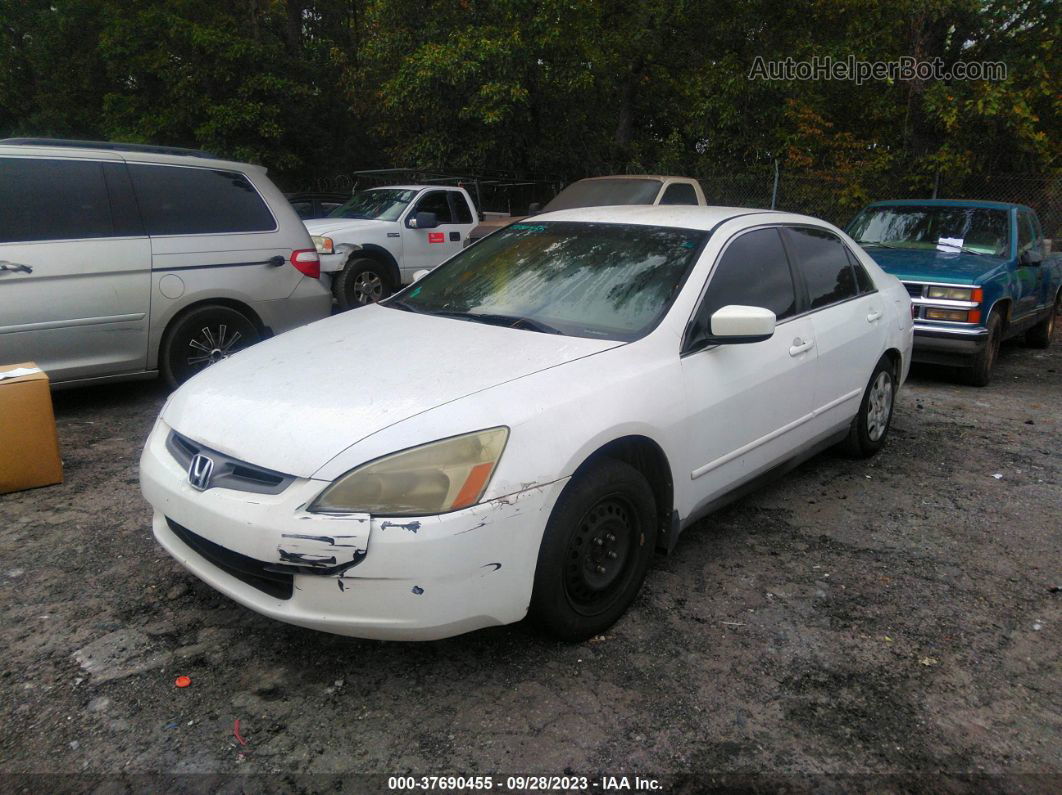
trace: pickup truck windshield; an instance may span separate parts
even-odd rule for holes
[[[1001,257],[1007,255],[1009,246],[1007,211],[999,209],[939,206],[904,206],[871,207],[866,209],[850,224],[849,233],[860,245],[893,248],[956,251]]]
[[[569,185],[544,206],[542,213],[558,210],[598,206],[641,204],[652,204],[663,183],[656,180],[630,178],[632,179],[610,179],[582,180]]]
[[[565,222],[516,223],[470,246],[385,304],[393,308],[548,333],[629,341],[649,333],[666,311],[685,280],[709,232],[704,231],[635,225]]]
[[[331,212],[327,217],[334,218],[367,219],[386,221],[396,221],[416,195],[418,191],[397,189],[372,189],[357,192],[345,203]]]

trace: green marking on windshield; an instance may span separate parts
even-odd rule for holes
[[[515,224],[511,226],[514,229],[521,230],[536,231],[540,232],[545,230],[545,226],[543,225]]]
[[[422,287],[418,287],[411,291],[410,296],[414,298],[418,296],[422,289]]]

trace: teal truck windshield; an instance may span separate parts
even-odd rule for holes
[[[958,251],[1002,257],[1007,255],[1009,248],[1007,211],[1000,209],[966,207],[897,205],[893,206],[873,206],[864,210],[849,226],[848,232],[860,245],[873,247]]]
[[[328,217],[335,218],[368,219],[386,221],[396,221],[416,195],[418,191],[395,189],[374,189],[357,192],[345,203],[331,212]]]
[[[393,308],[549,333],[622,340],[633,340],[649,332],[664,314],[684,282],[708,233],[703,231],[635,225],[566,222],[516,223],[480,241],[427,275],[387,304]]]

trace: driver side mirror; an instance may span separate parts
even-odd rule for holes
[[[774,312],[765,308],[739,305],[728,305],[719,309],[710,317],[708,334],[692,341],[691,350],[697,350],[712,345],[754,343],[764,341],[772,337],[775,329],[776,319]]]
[[[436,213],[425,211],[417,211],[408,223],[409,228],[426,229],[435,228],[439,226]]]

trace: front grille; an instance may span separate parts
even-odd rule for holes
[[[272,565],[227,549],[198,535],[167,517],[166,521],[171,531],[188,547],[209,562],[232,576],[268,595],[280,599],[286,600],[292,598],[294,575],[277,571]]]
[[[266,494],[279,494],[295,480],[293,476],[256,466],[231,457],[202,445],[172,430],[166,441],[167,449],[186,471],[195,455],[205,455],[213,460],[215,466],[207,488],[219,487],[248,492]]]
[[[923,297],[924,285],[915,283],[910,283],[904,282],[903,284],[912,298],[919,298]]]

